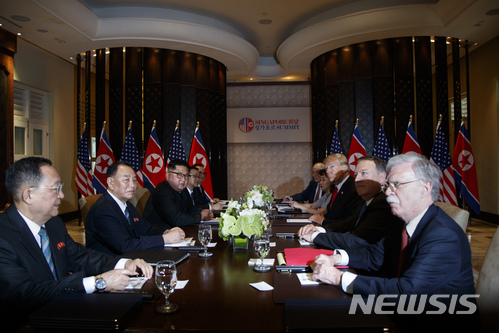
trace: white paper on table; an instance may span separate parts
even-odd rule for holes
[[[207,247],[210,248],[215,247],[217,244],[217,242],[213,242],[213,243],[210,242]]]
[[[177,280],[176,287],[175,285],[175,290],[179,289],[183,289],[185,287],[189,280]]]
[[[276,242],[269,242],[269,247],[276,247]]]
[[[269,291],[274,289],[272,286],[267,283],[263,281],[256,283],[250,283],[251,286],[260,291]]]
[[[300,245],[305,246],[315,245],[314,244],[314,243],[303,239],[299,239],[299,241]]]
[[[248,261],[248,265],[250,266],[254,266],[255,264],[260,265],[261,261],[261,259],[257,258],[252,258]],[[268,259],[264,259],[264,266],[273,266],[275,261],[275,259],[271,258],[266,258]]]
[[[187,237],[189,238],[185,238],[184,241],[176,243],[169,244],[165,244],[164,247],[180,247],[193,246],[195,243],[195,239],[194,241],[193,237]]]
[[[287,222],[290,223],[312,223],[312,221],[310,221],[307,219],[287,219]]]
[[[147,277],[130,277],[129,282],[129,284],[124,288],[127,290],[137,289],[141,289],[144,284],[148,279]]]
[[[318,281],[314,281],[312,278],[312,274],[314,273],[297,273],[296,275],[298,278],[302,286],[303,285],[318,285],[319,283]]]

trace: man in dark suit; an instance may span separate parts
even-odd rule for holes
[[[193,205],[189,205],[190,197],[187,190],[185,189],[189,178],[189,166],[186,162],[179,160],[174,160],[169,163],[166,181],[160,183],[152,193],[147,202],[144,211],[144,218],[150,223],[165,227],[169,227],[182,226],[199,223],[203,220],[209,220],[213,218],[213,213],[208,209],[204,209],[200,212],[195,212]]]
[[[219,203],[220,199],[216,198],[211,198],[207,195],[203,186],[202,185],[206,178],[206,174],[204,165],[200,163],[195,163],[192,167],[198,171],[198,176],[196,179],[197,183],[197,187],[193,188],[194,193],[195,201],[197,205],[202,204],[206,204],[210,205]],[[218,210],[222,209],[222,203],[211,209]]]
[[[315,245],[332,249],[343,248],[349,249],[354,248],[364,247],[377,242],[386,236],[391,230],[396,229],[401,230],[403,223],[399,218],[391,214],[390,207],[386,200],[386,196],[381,190],[381,184],[384,184],[386,177],[386,163],[382,160],[373,156],[364,156],[358,160],[355,175],[355,184],[357,193],[366,203],[359,207],[357,212],[345,220],[336,223],[328,224],[323,228],[310,225],[301,228],[298,233],[300,237],[308,241],[313,241]]]
[[[106,173],[107,177],[107,190],[90,209],[85,222],[86,246],[102,252],[114,255],[119,255],[135,249],[164,249],[164,244],[181,242],[186,236],[183,230],[177,227],[170,229],[152,225],[142,219],[133,205],[128,202],[135,194],[138,185],[136,174],[129,164],[122,161],[118,161],[109,166]]]
[[[325,225],[341,221],[355,214],[357,208],[363,204],[362,200],[357,193],[355,186],[355,182],[354,178],[350,177],[350,171],[347,159],[343,154],[333,154],[327,156],[324,160],[326,171],[331,183],[335,186],[330,204],[327,208],[327,212],[326,215],[320,214],[313,215],[308,219],[320,225]]]
[[[425,295],[429,298],[433,295],[442,295],[440,301],[450,303],[452,294],[458,296],[474,294],[474,285],[469,242],[459,225],[432,202],[439,199],[439,188],[441,172],[438,166],[421,155],[411,152],[391,158],[387,166],[388,174],[385,191],[392,213],[404,221],[405,225],[399,242],[407,245],[401,247],[397,254],[399,259],[391,262],[398,262],[391,272],[381,277],[368,277],[338,270],[332,265],[339,264],[347,264],[356,269],[375,271],[382,267],[387,258],[394,255],[389,253],[388,247],[393,248],[389,236],[377,243],[361,249],[341,250],[333,256],[319,256],[315,259],[313,278],[334,285],[340,285],[344,291],[364,296],[373,295]],[[448,325],[455,322],[453,317],[449,320],[438,323]],[[437,317],[428,315],[426,319],[433,320]],[[446,307],[450,314],[454,314],[453,309]],[[416,319],[411,324],[418,324]],[[468,317],[471,321],[476,318]]]
[[[218,202],[213,202],[207,197],[201,184],[204,180],[204,177],[199,170],[198,164],[189,167],[189,179],[186,188],[188,192],[195,211],[202,211],[203,209],[218,210],[223,210],[223,205]],[[204,167],[201,172],[204,174]]]
[[[28,157],[15,162],[6,172],[6,187],[14,202],[0,217],[0,314],[3,328],[23,324],[30,312],[35,310],[60,294],[76,292],[93,292],[96,288],[96,281],[108,291],[124,290],[129,281],[129,276],[137,274],[135,270],[140,269],[144,275],[150,278],[153,271],[152,267],[140,259],[133,260],[121,259],[88,249],[77,243],[69,236],[62,220],[57,216],[59,207],[64,196],[60,177],[50,160],[36,157]]]
[[[325,167],[323,163],[315,163],[312,168],[312,179],[304,190],[291,196],[284,196],[283,202],[300,201],[308,202],[309,203],[313,203],[317,201],[324,193],[319,185],[320,179],[319,171],[324,169]]]

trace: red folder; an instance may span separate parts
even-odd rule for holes
[[[284,251],[287,266],[298,266],[313,265],[315,258],[320,254],[331,255],[335,254],[333,250],[322,249],[300,248],[285,248]],[[340,268],[344,268],[347,266],[334,266]]]

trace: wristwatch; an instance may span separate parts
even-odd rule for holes
[[[103,292],[105,290],[106,286],[106,281],[100,275],[95,277],[95,289],[99,292]]]

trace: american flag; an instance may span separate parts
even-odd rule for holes
[[[178,126],[175,130],[170,148],[167,163],[168,165],[170,161],[178,159],[179,160],[185,161],[187,162],[186,154],[180,136]]]
[[[335,126],[335,130],[333,136],[329,154],[334,154],[338,153],[339,154],[343,154],[343,152],[339,138],[337,128],[337,126]]]
[[[381,123],[378,132],[377,138],[373,151],[373,156],[374,156],[378,157],[386,162],[391,158],[391,154],[389,146],[383,129],[383,125]]]
[[[121,154],[121,160],[122,160],[130,164],[133,169],[137,175],[139,184],[143,187],[143,184],[140,176],[141,164],[139,156],[133,136],[131,131],[131,127],[129,127],[126,135],[124,145]]]
[[[90,157],[88,149],[88,143],[86,135],[86,131],[84,130],[81,138],[77,153],[77,167],[75,181],[76,186],[78,190],[82,195],[84,197],[94,194],[94,189],[92,185],[92,178],[90,161]]]
[[[439,201],[446,202],[457,206],[456,187],[453,175],[452,163],[448,146],[440,121],[439,121],[431,154],[431,158],[440,168],[443,174],[440,183],[440,197]]]

